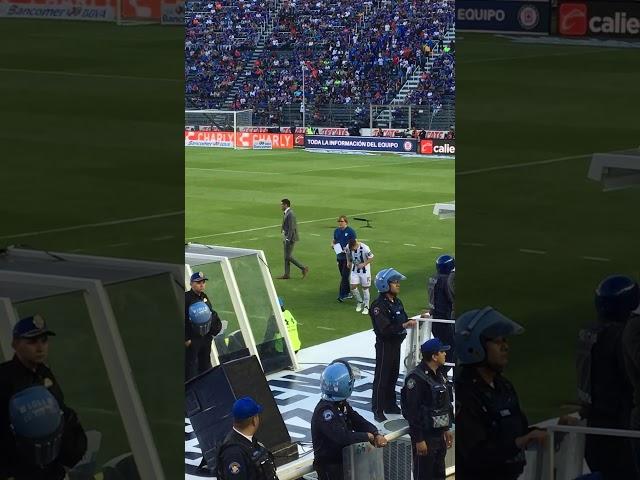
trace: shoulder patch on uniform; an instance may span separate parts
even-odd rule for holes
[[[237,462],[231,462],[228,466],[228,470],[232,475],[236,475],[240,473],[241,469],[241,467],[239,463]]]
[[[323,411],[322,415],[324,420],[326,421],[330,421],[334,418],[334,414],[332,410],[328,409],[324,411]]]
[[[373,314],[376,315],[378,315],[380,313],[380,309],[379,307],[375,307],[373,310]]]
[[[409,378],[407,381],[407,387],[408,389],[412,389],[414,388],[416,383],[414,379],[413,378]]]
[[[49,388],[53,386],[53,382],[49,377],[45,378],[43,383],[45,388]]]

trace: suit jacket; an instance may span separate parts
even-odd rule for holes
[[[286,240],[290,242],[295,242],[299,240],[296,217],[292,209],[290,208],[283,217],[282,228],[283,233]]]

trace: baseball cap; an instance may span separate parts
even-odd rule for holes
[[[263,406],[259,404],[252,398],[248,396],[245,396],[235,401],[232,410],[233,416],[235,420],[242,420],[250,418],[262,412],[263,410]]]
[[[426,341],[421,345],[421,353],[435,353],[450,350],[451,346],[443,344],[440,339],[436,338],[431,339]]]
[[[204,272],[196,272],[191,275],[190,280],[192,282],[197,282],[204,281],[208,280]]]
[[[40,315],[37,314],[32,316],[21,319],[15,325],[13,329],[13,338],[33,338],[42,335],[56,335],[55,333],[47,328],[44,318]]]

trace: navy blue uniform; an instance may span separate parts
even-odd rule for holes
[[[402,324],[409,320],[401,301],[396,297],[392,303],[383,292],[371,305],[369,313],[372,320],[373,327],[376,337],[375,347],[376,351],[376,363],[373,386],[372,405],[372,411],[377,416],[383,416],[384,410],[400,412],[397,406],[395,388],[399,374],[401,345],[407,334]]]
[[[272,454],[261,443],[256,440],[255,436],[250,440],[234,430],[232,430],[226,437],[218,452],[217,463],[217,476],[218,480],[278,480],[275,471],[275,465]]]
[[[342,451],[344,447],[356,443],[369,441],[368,433],[377,434],[377,428],[356,412],[346,401],[338,402],[327,400],[321,400],[315,408],[311,422],[311,430],[314,453],[314,467],[318,474],[318,480],[343,480],[343,462]]]
[[[437,319],[453,320],[454,316],[453,312],[454,298],[451,281],[449,281],[452,274],[436,274],[429,279],[428,284],[428,289],[431,317]],[[449,324],[433,322],[432,327],[433,336],[440,339],[443,343],[452,347],[451,349],[446,352],[446,359],[447,363],[456,363],[454,338],[455,330],[454,324]],[[442,370],[446,372],[448,368]]]
[[[350,273],[347,267],[347,258],[345,253],[337,254],[337,264],[341,277],[338,299],[344,299],[349,295],[350,291],[349,279]],[[356,238],[356,233],[352,228],[347,226],[344,230],[337,228],[334,231],[333,238],[336,244],[340,244],[343,250],[348,246],[349,241]]]
[[[446,476],[445,466],[446,444],[444,437],[444,432],[449,430],[453,419],[453,408],[451,402],[452,394],[446,378],[439,372],[435,372],[422,362],[405,379],[403,410],[403,414],[408,421],[412,443],[413,461],[413,480],[444,480]],[[416,444],[423,441],[427,443],[427,455],[421,456],[417,455]]]
[[[515,445],[516,438],[527,434],[529,430],[527,418],[521,410],[514,387],[508,380],[498,374],[494,380],[494,388],[487,384],[473,367],[463,367],[456,377],[456,480],[467,480],[489,479],[496,480],[516,480],[524,470],[525,461],[524,452]]]
[[[34,371],[26,367],[15,357],[10,361],[0,364],[0,479],[9,477],[18,480],[60,480],[65,478],[65,467],[71,468],[81,459],[87,449],[87,438],[75,412],[65,404],[63,393],[55,377],[49,368],[42,364],[38,365]],[[45,386],[57,401],[64,415],[64,430],[60,454],[56,460],[42,469],[21,459],[17,452],[15,438],[10,429],[9,402],[12,396],[18,392],[34,385],[40,385]]]
[[[218,315],[213,309],[205,292],[198,294],[191,289],[185,293],[185,342],[191,339],[191,345],[186,347],[185,368],[185,380],[188,380],[209,369],[212,368],[210,356],[211,354],[211,344],[214,336],[218,334],[222,328],[222,324]],[[208,334],[203,336],[193,334],[191,323],[189,319],[189,307],[197,301],[201,301],[205,302],[212,312],[212,321],[211,328]]]

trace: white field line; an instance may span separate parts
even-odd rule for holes
[[[187,238],[190,240],[236,234],[268,229],[272,228],[281,227],[281,223],[277,224],[254,228],[213,234],[194,236]],[[437,203],[431,203],[429,204],[424,204],[377,211],[353,213],[349,214],[349,216],[356,216],[367,215],[400,211],[433,206]],[[335,220],[335,216],[299,222],[297,224],[305,224],[331,220]],[[439,203],[446,203],[444,202],[436,202]]]
[[[542,255],[546,254],[547,252],[542,250],[528,249],[527,249],[522,248],[518,250],[523,253],[535,254]]]
[[[21,73],[37,75],[44,75],[68,77],[89,78],[100,79],[117,80],[136,81],[182,83],[184,79],[175,79],[165,78],[132,76],[122,75],[117,75],[83,72],[71,72],[59,71],[41,70],[27,69],[5,68],[0,68],[0,72],[11,73]]]
[[[593,155],[590,153],[588,154],[583,154],[570,156],[560,157],[549,159],[522,163],[502,165],[496,166],[456,172],[456,176],[470,175],[480,173],[512,169],[522,168],[530,166],[549,164],[570,160],[584,158]]]
[[[124,219],[101,222],[49,229],[38,231],[26,232],[0,236],[0,239],[26,237],[54,233],[78,230],[89,228],[93,228],[139,222],[180,215],[184,215],[184,211],[178,211],[172,212]]]

